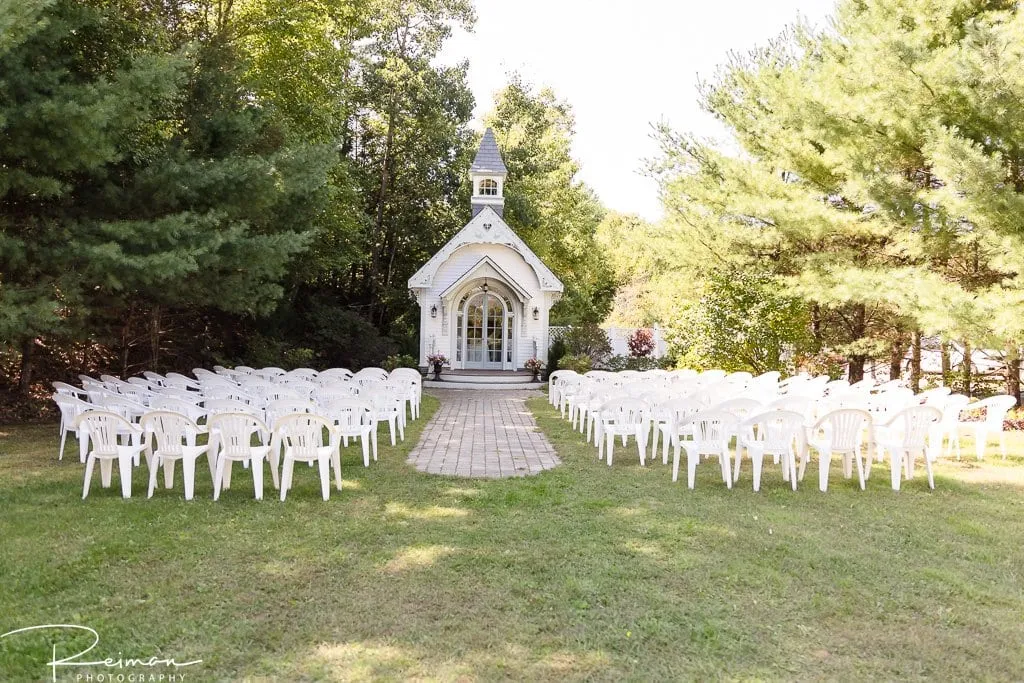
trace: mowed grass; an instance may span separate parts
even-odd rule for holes
[[[816,461],[796,494],[768,467],[760,494],[752,493],[748,462],[737,490],[726,490],[714,461],[700,464],[696,491],[670,481],[670,469],[658,463],[640,469],[634,445],[618,449],[611,469],[539,396],[527,402],[563,459],[563,466],[539,476],[493,482],[421,475],[404,461],[438,402],[427,397],[423,419],[411,426],[404,444],[381,448],[381,461],[364,470],[355,446],[344,453],[345,491],[320,501],[316,471],[299,466],[287,502],[253,500],[249,475],[237,469],[232,488],[213,504],[208,472],[201,462],[196,500],[185,503],[179,487],[145,500],[145,467],[135,470],[135,499],[121,501],[117,484],[81,500],[82,469],[73,446],[58,464],[54,426],[7,428],[0,440],[0,632],[37,624],[82,624],[96,629],[103,640],[86,659],[153,656],[202,661],[183,680],[563,679],[1021,679],[1024,675],[1024,439],[1012,434],[1010,459],[942,463],[934,492],[927,489],[922,471],[897,494],[889,489],[888,469],[876,468],[865,493],[833,467],[830,492],[818,492]],[[49,632],[0,639],[0,680],[48,679],[51,642],[67,655],[90,644],[89,637]],[[85,670],[57,671],[70,681]]]

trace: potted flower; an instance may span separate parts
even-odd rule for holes
[[[533,357],[524,362],[524,367],[532,372],[533,376],[532,380],[535,382],[539,380],[541,372],[544,366],[543,362],[537,358]]]
[[[440,381],[440,376],[444,366],[448,361],[447,357],[443,354],[439,353],[433,353],[427,357],[429,366],[434,375],[434,380]]]

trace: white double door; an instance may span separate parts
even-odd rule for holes
[[[483,291],[466,301],[463,317],[464,328],[462,337],[464,346],[463,353],[464,367],[474,369],[504,369],[509,347],[509,322],[506,308],[501,298]]]

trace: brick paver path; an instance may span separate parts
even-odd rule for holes
[[[527,396],[537,395],[530,391],[432,390],[431,394],[441,399],[441,406],[423,431],[420,441],[410,454],[408,462],[421,471],[433,474],[491,478],[532,475],[561,464],[548,440],[538,429],[534,418],[524,403]]]

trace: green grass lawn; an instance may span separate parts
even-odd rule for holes
[[[196,500],[186,503],[179,488],[145,500],[145,468],[135,470],[135,499],[121,501],[117,482],[80,500],[82,469],[73,446],[61,464],[56,461],[55,426],[6,428],[0,444],[0,632],[35,624],[66,623],[92,626],[103,640],[87,658],[156,656],[204,662],[180,671],[187,681],[236,679],[671,679],[1020,679],[1024,673],[1024,440],[1013,434],[1010,459],[940,464],[935,492],[928,491],[922,471],[897,494],[890,490],[887,469],[876,468],[864,493],[834,465],[829,493],[818,492],[816,460],[797,494],[787,489],[775,468],[767,468],[761,494],[751,492],[748,462],[737,490],[726,491],[713,462],[700,465],[696,491],[670,481],[670,469],[660,464],[640,468],[633,447],[617,449],[615,467],[606,467],[541,397],[529,403],[563,459],[563,466],[535,477],[492,482],[420,475],[403,461],[437,402],[429,396],[404,445],[381,448],[381,461],[365,470],[355,446],[344,454],[345,490],[323,503],[315,470],[299,467],[287,502],[252,500],[251,479],[237,469],[232,488],[213,504],[206,466],[200,463]],[[68,654],[89,644],[87,636],[39,632],[0,639],[0,680],[48,679],[51,641]],[[62,676],[71,681],[86,670],[67,669]]]

